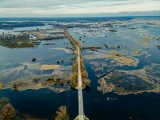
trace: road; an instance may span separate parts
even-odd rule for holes
[[[77,60],[78,64],[78,101],[79,115],[79,120],[84,120],[84,114],[83,103],[83,99],[82,86],[82,78],[81,71],[80,58],[80,48],[76,45],[77,46],[78,56],[77,55],[78,62]]]
[[[78,115],[76,119],[74,120],[84,120],[85,119],[90,120],[86,118],[84,114],[83,101],[83,94],[82,89],[83,89],[82,85],[82,81],[81,68],[81,63],[80,65],[81,60],[80,62],[81,58],[80,60],[81,52],[79,46],[73,41],[76,41],[68,32],[67,30],[64,30],[64,32],[66,36],[73,44],[76,48],[77,53],[78,53],[77,57],[78,67],[78,79],[77,77],[78,81],[78,87],[77,85],[78,91]]]

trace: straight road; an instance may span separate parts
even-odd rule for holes
[[[77,63],[78,61],[78,101],[79,115],[79,120],[84,120],[84,114],[83,103],[83,99],[82,86],[82,78],[81,71],[80,58],[80,49],[77,45],[78,57],[77,56],[78,60]]]
[[[78,115],[79,114],[76,119],[77,120],[77,119],[80,120],[84,120],[84,118],[88,120],[90,120],[86,118],[84,114],[83,101],[83,96],[82,87],[83,89],[82,85],[82,81],[81,68],[81,63],[80,65],[81,61],[80,56],[81,56],[81,52],[79,47],[76,42],[73,41],[76,41],[68,32],[67,30],[64,30],[64,32],[67,37],[73,44],[76,48],[77,53],[78,55],[77,54],[78,69],[78,79],[77,77],[78,81],[78,87],[77,85],[78,89],[78,113],[79,111]]]

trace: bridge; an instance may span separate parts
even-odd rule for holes
[[[83,92],[82,89],[83,91],[82,84],[82,79],[81,70],[81,66],[80,61],[81,63],[80,59],[81,53],[80,47],[81,45],[77,43],[79,42],[75,42],[76,40],[70,35],[66,29],[65,28],[64,32],[66,36],[72,43],[76,48],[77,54],[78,69],[78,79],[77,77],[78,83],[78,87],[77,85],[78,93],[78,116],[74,119],[77,120],[89,120],[84,114],[83,99]]]

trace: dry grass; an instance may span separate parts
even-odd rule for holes
[[[60,68],[60,65],[42,65],[40,69],[41,70],[52,70],[53,69]]]
[[[117,58],[113,58],[116,62],[121,63],[121,64],[131,66],[131,65],[136,66],[137,66],[137,62],[134,60],[130,58],[124,57],[115,57]]]
[[[138,55],[139,54],[139,50],[135,50],[133,51],[134,55]]]

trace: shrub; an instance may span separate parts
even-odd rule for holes
[[[40,81],[40,78],[37,78],[37,77],[33,79],[33,82],[37,82]]]
[[[0,83],[0,88],[1,90],[4,86],[4,84],[2,83]]]
[[[0,100],[0,112],[4,106],[5,105],[8,103],[9,103],[9,99],[5,97],[2,97]]]
[[[69,118],[67,114],[67,111],[66,106],[60,106],[58,109],[58,111],[56,111],[57,116],[56,116],[55,120],[69,120]]]
[[[16,113],[17,114],[16,110],[14,108],[11,104],[7,103],[9,104],[6,104],[3,108],[1,112],[1,116],[3,120],[13,120],[17,117]]]

